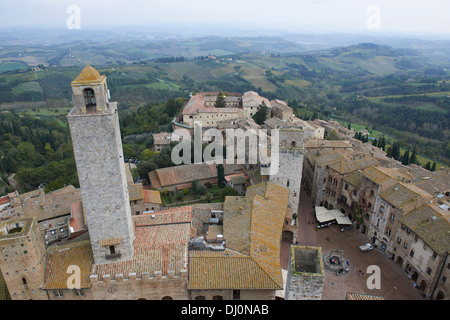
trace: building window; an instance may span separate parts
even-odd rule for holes
[[[233,300],[240,300],[240,290],[233,290]]]
[[[348,184],[345,184],[345,190],[348,190],[349,186]]]
[[[87,109],[91,109],[95,110],[96,106],[96,102],[95,95],[93,89],[89,88],[88,88],[84,90],[84,95],[85,105]]]
[[[408,248],[408,245],[406,241],[404,244],[404,248]]]
[[[384,211],[384,207],[382,206],[380,206],[380,212],[383,213]]]
[[[397,238],[397,243],[400,244],[401,244],[401,240],[402,241],[400,237]]]
[[[213,296],[213,300],[223,300],[223,297],[221,296]]]
[[[109,246],[110,254],[115,254],[115,247],[113,246]]]
[[[75,289],[74,292],[75,296],[84,296],[84,295],[83,291],[79,289]]]
[[[57,297],[63,297],[63,292],[59,290],[55,290],[57,291],[54,291],[54,296]]]
[[[447,278],[444,276],[442,278],[442,282],[445,283]]]
[[[395,216],[396,215],[392,214],[391,213],[390,218],[391,221],[395,221]]]
[[[410,256],[413,257],[414,257],[414,252],[412,249],[410,252]]]
[[[432,269],[430,268],[427,269],[427,274],[430,275],[431,275],[432,271]]]

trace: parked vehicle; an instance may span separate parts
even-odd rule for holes
[[[366,243],[366,244],[359,246],[359,248],[361,252],[365,252],[373,250],[373,245],[369,243]]]

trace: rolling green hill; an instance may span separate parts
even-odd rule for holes
[[[251,90],[256,91],[270,99],[282,99],[290,104],[298,116],[308,119],[313,117],[332,118],[348,122],[358,123],[383,131],[401,141],[404,147],[416,145],[420,154],[450,165],[449,125],[450,121],[450,83],[448,79],[450,64],[444,59],[431,58],[422,50],[396,48],[372,43],[365,43],[306,52],[304,45],[278,37],[231,38],[219,37],[172,39],[149,41],[132,40],[78,41],[39,46],[5,45],[0,51],[1,61],[11,61],[20,57],[21,61],[42,62],[47,68],[36,72],[23,69],[7,70],[0,74],[0,108],[26,109],[70,106],[71,100],[70,82],[76,77],[85,63],[89,62],[107,77],[112,99],[119,102],[119,107],[136,109],[151,103],[162,103],[171,98],[188,98],[191,91],[214,91],[244,92]]]

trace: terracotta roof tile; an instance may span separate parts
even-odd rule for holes
[[[190,249],[189,289],[263,289],[278,290],[283,288],[280,260],[280,239],[289,198],[289,190],[270,182],[266,182],[248,188],[246,197],[226,197],[223,208],[224,214],[223,233],[227,246],[227,250],[221,252],[207,253],[198,253]]]
[[[80,267],[81,275],[81,288],[90,288],[91,284],[89,278],[94,260],[90,242],[89,240],[84,240],[86,241],[72,243],[66,246],[60,246],[48,249],[46,261],[46,273],[44,285],[44,289],[67,289],[67,281],[71,274],[67,272],[69,265],[75,265]]]

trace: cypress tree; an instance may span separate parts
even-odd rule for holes
[[[402,161],[401,161],[403,165],[408,165],[410,160],[409,155],[409,148],[408,150],[404,152],[402,159]]]
[[[431,168],[431,163],[428,161],[425,167],[425,169],[429,170],[430,172]]]
[[[436,169],[436,164],[434,161],[433,164],[431,168],[431,171],[435,171]]]
[[[409,160],[409,163],[416,164],[417,164],[416,148],[416,147],[415,145],[413,151]]]
[[[372,145],[374,146],[378,146],[378,140],[375,138],[376,139],[372,140]]]

